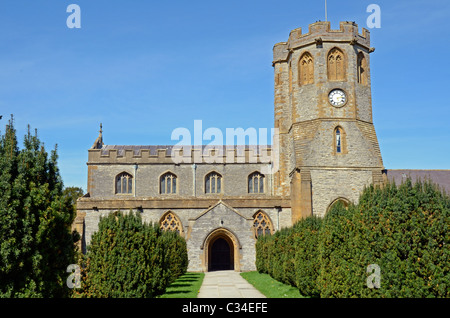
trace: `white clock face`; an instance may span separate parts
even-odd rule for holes
[[[329,94],[329,100],[330,104],[336,107],[340,107],[344,105],[345,104],[347,100],[345,92],[339,89],[333,89]]]

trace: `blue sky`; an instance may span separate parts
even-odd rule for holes
[[[309,24],[324,19],[324,1],[279,1],[251,0],[229,1],[77,0],[1,0],[0,7],[0,112],[3,117],[0,124],[2,132],[10,114],[14,114],[20,142],[28,124],[37,129],[39,136],[49,150],[58,143],[59,165],[65,186],[87,187],[87,152],[98,135],[99,123],[103,123],[105,144],[173,144],[171,133],[177,127],[193,128],[194,119],[202,119],[204,128],[273,128],[273,87],[272,48],[275,43],[286,41],[291,30],[300,27],[306,30]],[[337,29],[340,21],[355,21],[361,28],[366,26],[368,4],[375,3],[381,7],[381,29],[370,29],[372,45],[377,49],[371,56],[373,116],[385,167],[389,169],[450,169],[450,102],[447,96],[450,89],[449,64],[445,56],[450,50],[450,36],[447,30],[450,17],[450,0],[371,1],[351,0],[328,0],[328,18],[333,29]],[[77,3],[81,9],[81,29],[69,29],[66,24],[68,4]]]

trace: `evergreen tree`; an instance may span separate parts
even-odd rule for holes
[[[30,133],[30,128],[24,139],[24,148],[19,151],[12,115],[5,132],[2,136],[0,148],[0,189],[1,193],[0,206],[0,231],[2,240],[0,254],[0,295],[6,297],[63,297],[68,295],[69,289],[65,285],[67,265],[75,263],[74,243],[69,229],[75,216],[69,199],[62,194],[63,185],[57,165],[57,147],[51,153],[50,157],[37,136]]]
[[[143,223],[139,213],[131,213],[114,212],[105,217],[101,217],[98,231],[93,234],[87,253],[82,262],[82,289],[76,293],[74,297],[117,298],[152,298],[163,293],[168,285],[178,277],[186,272],[187,266],[187,250],[185,240],[176,233],[162,231],[158,225]]]
[[[320,268],[319,245],[319,235],[323,219],[315,216],[311,216],[297,222],[294,226],[295,231],[294,246],[295,267],[293,273],[295,285],[299,288],[300,294],[304,296],[317,297],[320,293],[317,287],[316,282]]]

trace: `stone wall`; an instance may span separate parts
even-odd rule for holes
[[[112,197],[129,196],[143,197],[180,196],[210,197],[239,196],[245,195],[250,197],[269,196],[273,195],[273,188],[272,184],[273,177],[269,174],[265,175],[265,190],[263,194],[256,194],[248,193],[248,176],[254,172],[260,172],[267,168],[268,164],[251,163],[219,164],[196,164],[195,169],[193,164],[142,164],[138,165],[130,164],[101,164],[89,163],[90,170],[90,193],[91,197],[112,198]],[[117,195],[115,192],[115,177],[125,171],[135,178],[135,188],[134,193]],[[205,178],[207,174],[214,171],[222,175],[222,192],[219,194],[205,194]],[[171,172],[177,176],[177,194],[160,194],[160,177],[167,172]]]
[[[344,199],[357,204],[360,195],[365,186],[367,186],[372,183],[372,170],[360,170],[344,169],[340,170],[332,169],[311,169],[312,189],[312,202],[313,214],[321,217],[325,216],[326,213],[331,204],[337,199]]]

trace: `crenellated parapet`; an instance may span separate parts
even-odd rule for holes
[[[135,146],[105,145],[101,149],[89,148],[89,154],[88,165],[93,164],[154,164],[163,163],[167,164],[196,163],[222,163],[226,164],[231,163],[272,163],[272,150],[271,146],[210,146],[206,145],[200,146]]]
[[[355,22],[343,21],[345,22],[340,22],[340,28],[337,30],[332,30],[330,22],[326,22],[317,22],[309,25],[309,32],[305,34],[302,33],[302,28],[298,28],[291,31],[287,42],[281,42],[274,45],[273,52],[273,63],[284,62],[288,60],[290,54],[295,50],[314,44],[317,46],[321,46],[323,42],[345,43],[349,43],[352,45],[357,45],[367,50],[370,54],[375,49],[370,47],[370,32],[366,29],[362,27],[362,33],[359,33],[358,26]]]

